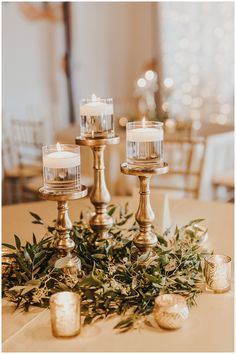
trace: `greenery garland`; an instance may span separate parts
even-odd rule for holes
[[[65,291],[72,291],[82,294],[82,306],[81,311],[84,318],[84,324],[89,324],[97,320],[121,314],[121,319],[114,328],[120,332],[124,332],[135,327],[145,320],[145,316],[151,313],[153,309],[155,296],[166,293],[175,293],[185,296],[189,305],[195,304],[196,295],[201,292],[199,285],[203,279],[201,264],[201,260],[207,253],[201,246],[199,240],[199,231],[203,229],[198,225],[203,219],[194,220],[180,228],[176,227],[173,236],[168,229],[163,235],[158,235],[158,244],[155,248],[156,256],[149,257],[148,253],[134,257],[135,249],[132,243],[132,238],[137,229],[136,223],[129,227],[125,227],[126,222],[133,216],[128,211],[127,203],[124,207],[112,205],[109,208],[109,214],[115,218],[115,222],[110,231],[111,236],[109,241],[101,241],[95,245],[96,237],[86,221],[86,217],[81,213],[79,221],[74,223],[71,235],[76,244],[76,251],[82,262],[82,273],[78,276],[65,275],[62,271],[63,265],[63,259],[57,261],[55,265],[50,264],[50,259],[56,251],[53,247],[53,240],[56,235],[55,227],[46,225],[39,215],[31,212],[34,224],[43,225],[46,229],[46,235],[38,243],[34,234],[32,243],[27,241],[25,245],[22,245],[20,238],[15,234],[15,246],[4,242],[3,246],[7,247],[13,251],[4,259],[3,266],[7,267],[3,273],[3,280],[2,287],[3,295],[20,307],[27,311],[31,305],[48,308],[50,296],[56,292]]]

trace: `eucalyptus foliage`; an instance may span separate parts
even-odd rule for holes
[[[197,235],[198,227],[194,227],[203,219],[194,220],[180,228],[176,227],[173,235],[168,229],[163,235],[157,235],[158,243],[154,250],[156,255],[138,254],[132,242],[133,237],[137,229],[137,224],[126,226],[127,222],[133,215],[129,213],[127,203],[124,207],[112,205],[109,208],[109,214],[115,218],[115,223],[111,229],[109,241],[97,242],[96,237],[86,221],[89,217],[81,213],[79,221],[74,223],[71,235],[76,245],[75,251],[81,260],[82,264],[81,274],[72,276],[63,274],[63,259],[53,264],[49,262],[56,250],[53,246],[53,239],[57,236],[55,227],[46,225],[39,215],[31,212],[34,224],[42,225],[46,230],[45,236],[38,242],[34,233],[31,242],[27,242],[23,245],[19,236],[15,235],[15,245],[2,244],[13,252],[6,256],[11,259],[11,264],[4,273],[2,287],[3,294],[18,307],[28,310],[30,306],[48,307],[50,296],[56,292],[65,291],[77,292],[82,295],[82,314],[86,325],[97,320],[121,314],[121,319],[114,328],[121,333],[138,326],[153,309],[155,296],[166,293],[175,293],[185,296],[189,305],[195,304],[196,295],[201,292],[199,285],[203,281],[201,262],[206,253],[201,246]],[[8,262],[4,262],[7,267]]]

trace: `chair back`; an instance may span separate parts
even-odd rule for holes
[[[11,122],[15,151],[16,151],[19,163],[20,166],[31,165],[39,164],[41,160],[41,151],[43,144],[43,121],[22,120],[14,119]]]
[[[226,173],[226,174],[234,169],[234,131],[224,133],[212,135],[207,137],[206,144],[206,149],[205,156],[203,164],[203,169],[200,184],[200,188],[199,195],[202,200],[209,200],[214,199],[214,188],[212,184],[213,176],[220,173],[221,174]]]
[[[165,140],[165,160],[169,165],[169,170],[168,174],[156,177],[153,178],[152,186],[156,186],[160,189],[182,191],[184,196],[188,196],[198,198],[199,192],[200,182],[205,151],[205,139],[199,137],[191,139],[177,139]]]

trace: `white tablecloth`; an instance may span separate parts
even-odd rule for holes
[[[203,293],[197,297],[197,306],[191,309],[190,318],[182,329],[175,331],[166,331],[159,328],[146,328],[139,331],[133,331],[123,334],[116,334],[113,329],[118,319],[98,322],[94,325],[85,328],[78,337],[71,339],[56,339],[51,334],[49,310],[33,308],[27,314],[19,311],[13,312],[15,306],[3,300],[3,315],[2,319],[3,331],[3,352],[10,352],[83,352],[122,351],[189,352],[207,351],[205,352],[233,351],[233,289],[227,293],[221,294]],[[174,224],[183,225],[192,219],[202,217],[206,219],[205,224],[209,230],[209,239],[208,246],[214,249],[215,253],[226,254],[233,257],[233,205],[213,202],[202,202],[194,200],[170,200],[171,215]],[[32,239],[32,231],[39,239],[43,234],[43,229],[39,226],[30,224],[31,218],[28,211],[37,213],[49,223],[56,215],[56,204],[52,202],[40,202],[36,203],[26,204],[3,207],[3,242],[13,242],[13,234],[17,233],[23,239]],[[90,205],[88,198],[70,203],[70,214],[72,220],[77,220],[81,209]],[[116,197],[112,202],[124,203],[129,200],[131,210],[136,211],[137,205],[137,197],[133,198]],[[152,192],[152,206],[158,218],[158,212],[155,206],[156,192]]]

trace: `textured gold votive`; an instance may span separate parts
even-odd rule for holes
[[[159,326],[166,329],[176,329],[180,328],[188,317],[189,313],[188,307],[185,299],[183,296],[176,294],[166,294],[158,296],[155,300],[154,313],[154,317]]]
[[[70,292],[60,292],[55,294],[51,296],[50,300],[50,304],[51,322],[52,332],[55,337],[71,337],[75,336],[79,334],[81,325],[80,318],[80,311],[81,297],[77,294]]]
[[[5,247],[2,247],[2,275],[5,276],[9,275],[11,272],[13,268],[16,263],[15,264],[15,259],[8,256],[8,255],[13,253],[15,251],[9,249]]]
[[[229,256],[221,255],[213,255],[205,258],[205,263],[204,272],[207,288],[208,289],[213,291],[216,293],[222,293],[226,292],[230,290],[231,280],[231,259]]]

